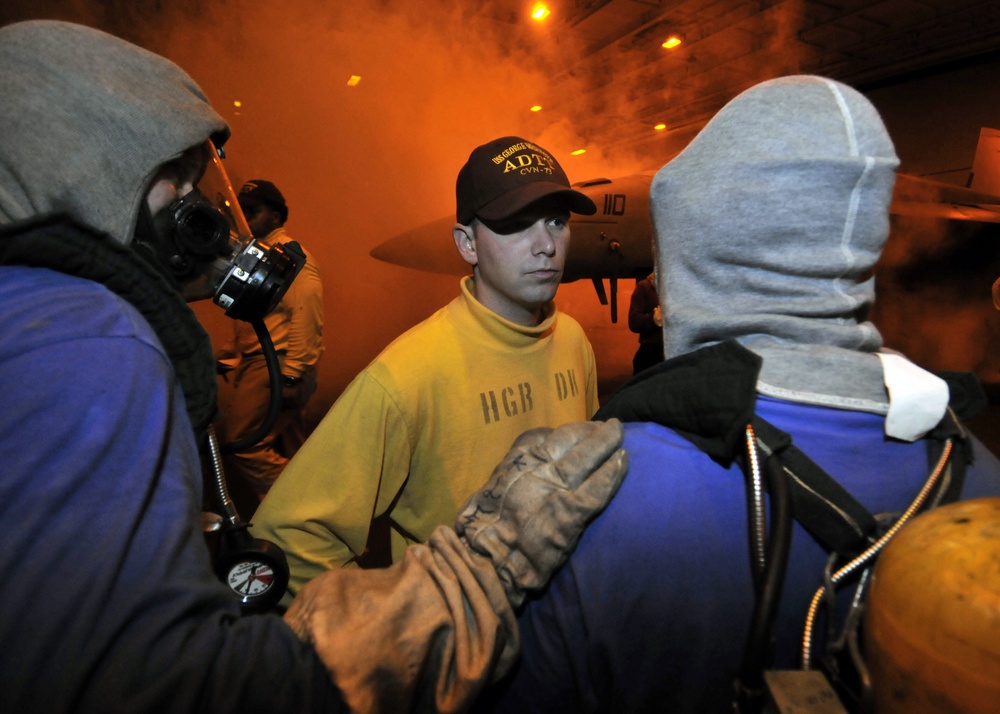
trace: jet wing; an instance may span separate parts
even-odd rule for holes
[[[893,198],[890,208],[890,213],[896,215],[948,220],[974,221],[992,223],[1000,223],[1000,196],[980,192],[955,185],[948,184],[904,174],[898,174]]]

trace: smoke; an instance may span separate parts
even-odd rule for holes
[[[368,252],[384,239],[454,212],[454,179],[473,147],[501,135],[519,135],[540,143],[556,155],[573,181],[618,176],[656,168],[682,148],[706,119],[739,90],[765,78],[793,73],[814,66],[803,1],[795,0],[754,9],[732,6],[735,16],[715,17],[684,3],[670,11],[690,29],[689,43],[670,56],[644,43],[660,29],[652,24],[628,43],[599,50],[581,33],[531,23],[522,16],[526,8],[517,2],[427,2],[423,0],[360,0],[350,3],[304,0],[268,3],[245,0],[6,0],[0,8],[0,24],[39,16],[71,20],[101,28],[171,58],[193,76],[234,129],[225,164],[235,185],[256,177],[275,181],[290,203],[289,233],[314,252],[324,277],[327,352],[320,366],[320,390],[311,407],[319,417],[354,375],[391,340],[456,295],[456,279],[392,266],[372,259]],[[561,286],[558,303],[581,322],[595,346],[602,380],[611,383],[628,376],[635,339],[620,320],[614,327],[586,281]],[[905,266],[908,251],[935,252],[943,239],[918,237],[915,243],[900,243],[891,280],[896,297],[903,300],[917,279]],[[921,104],[886,122],[895,137],[926,112]],[[200,305],[197,311],[214,336],[227,327],[219,309]],[[912,334],[913,312],[890,317],[898,335]],[[922,134],[905,160],[944,143]],[[656,142],[648,140],[651,125],[663,118],[670,126]],[[958,101],[943,104],[951,116],[971,113],[957,107],[977,92],[967,92]],[[935,117],[934,128],[942,134],[955,124],[954,118]],[[624,314],[632,284],[624,280],[618,298]],[[956,81],[950,91],[961,94],[966,86]],[[933,267],[941,256],[916,263]],[[361,76],[357,86],[347,86],[351,75]],[[921,333],[917,347],[933,337]]]
[[[391,340],[457,295],[457,280],[384,264],[369,257],[372,247],[405,230],[454,212],[454,180],[473,147],[502,135],[519,135],[544,145],[558,157],[572,180],[626,174],[638,168],[630,158],[614,163],[598,152],[571,156],[583,143],[582,133],[568,115],[553,121],[551,110],[575,93],[572,77],[553,87],[550,78],[563,72],[574,54],[568,39],[487,4],[442,2],[362,0],[352,3],[294,0],[282,3],[127,0],[9,1],[0,10],[0,23],[33,18],[65,19],[97,27],[164,55],[183,67],[199,84],[232,127],[225,165],[235,186],[254,178],[270,179],[282,190],[290,206],[288,232],[313,252],[324,277],[326,352],[320,366],[320,389],[312,407],[319,417],[354,375]],[[214,306],[198,305],[196,310],[215,340],[221,340],[228,322]],[[598,320],[608,320],[588,285],[565,287],[582,293],[577,305],[593,306]],[[347,86],[353,74],[361,77],[356,86]]]

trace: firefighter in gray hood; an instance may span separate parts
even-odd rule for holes
[[[6,459],[0,480],[0,517],[5,533],[0,565],[8,576],[0,625],[0,684],[5,710],[22,712],[105,711],[247,712],[461,710],[484,684],[509,669],[519,647],[512,607],[547,580],[593,515],[614,493],[626,469],[619,425],[576,424],[524,434],[460,518],[459,529],[441,528],[397,565],[382,571],[331,572],[305,586],[286,614],[242,615],[229,590],[216,579],[199,525],[202,494],[199,450],[215,412],[214,361],[208,338],[184,300],[213,297],[232,317],[247,293],[230,293],[226,275],[236,257],[250,255],[240,237],[242,215],[225,215],[206,199],[208,182],[231,192],[216,153],[229,129],[191,78],[166,59],[96,30],[63,22],[33,21],[0,28],[0,380],[0,444]]]
[[[638,375],[604,403],[595,418],[622,418],[631,472],[613,502],[593,523],[543,596],[532,601],[521,614],[522,654],[516,674],[497,707],[497,712],[661,712],[701,714],[760,711],[768,695],[767,676],[786,670],[820,668],[839,658],[863,607],[867,567],[874,563],[890,525],[906,528],[904,514],[951,500],[1000,495],[1000,463],[956,419],[975,406],[973,382],[950,374],[948,382],[883,346],[882,335],[866,317],[876,297],[873,270],[889,235],[889,210],[898,158],[887,130],[871,101],[852,88],[821,76],[792,76],[763,81],[732,99],[652,180],[650,205],[656,234],[657,280],[667,361]],[[826,693],[803,687],[802,701],[829,702]]]

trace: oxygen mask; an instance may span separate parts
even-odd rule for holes
[[[204,173],[197,182],[197,187],[152,216],[153,228],[157,236],[162,260],[176,279],[182,283],[184,295],[190,300],[211,297],[231,318],[248,321],[262,318],[276,306],[305,262],[305,255],[297,244],[270,245],[253,237],[222,163],[219,152],[210,140],[206,142],[208,158]]]

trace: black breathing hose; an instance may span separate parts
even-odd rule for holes
[[[249,321],[253,327],[260,343],[265,359],[269,373],[270,395],[268,411],[262,423],[250,433],[231,442],[221,445],[221,450],[226,453],[240,452],[257,444],[273,429],[280,412],[283,394],[280,366],[273,342],[262,318],[257,318]]]
[[[764,670],[770,666],[773,660],[774,625],[786,572],[791,542],[792,521],[790,492],[780,459],[773,453],[766,458],[764,467],[770,499],[770,516],[771,532],[767,544],[766,564],[760,582],[737,684],[741,712],[759,711],[763,707],[765,690]]]

